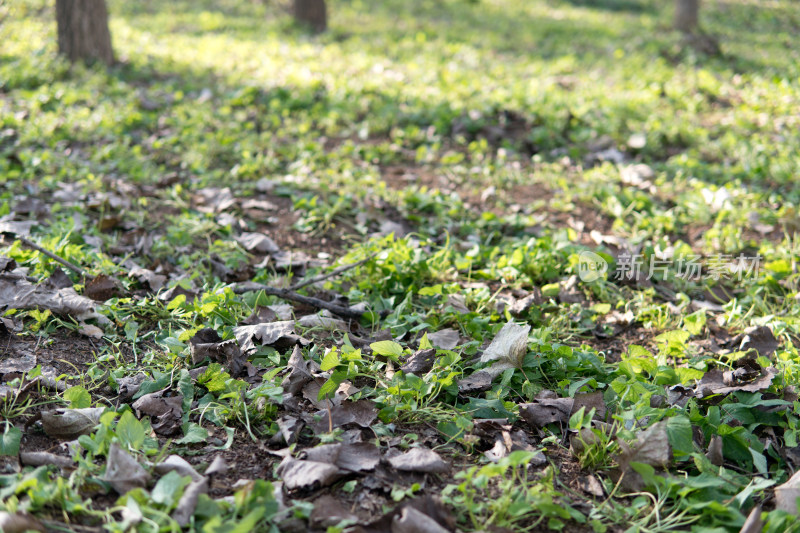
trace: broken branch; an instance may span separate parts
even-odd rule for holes
[[[288,288],[295,291],[306,286],[328,279],[349,270],[359,266],[363,264],[377,255],[377,253],[373,253],[359,261],[352,263],[340,266],[326,273],[320,274],[316,276],[302,280]]]
[[[39,252],[54,260],[81,276],[86,277],[86,272],[80,267],[45,249],[24,237],[16,235],[16,240],[19,240],[22,244]]]
[[[329,302],[316,298],[303,295],[291,289],[281,289],[253,282],[248,282],[236,285],[233,288],[234,293],[241,294],[252,291],[262,291],[266,294],[275,296],[279,298],[305,304],[320,309],[325,309],[344,318],[355,319],[357,320],[361,318],[363,312]]]

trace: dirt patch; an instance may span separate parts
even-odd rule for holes
[[[655,334],[649,330],[637,325],[632,325],[621,328],[616,334],[605,336],[591,335],[581,339],[582,342],[604,354],[606,363],[618,363],[621,359],[621,355],[626,352],[631,345],[645,346],[651,342]]]
[[[446,192],[453,192],[457,186],[452,182],[442,173],[435,172],[431,169],[422,166],[412,165],[388,165],[380,168],[380,173],[382,178],[389,188],[396,190],[403,190],[411,186],[424,186],[430,189],[437,189]]]
[[[2,360],[7,362],[16,359],[23,359],[30,362],[34,365],[42,365],[43,369],[50,367],[55,371],[56,375],[79,376],[85,371],[86,366],[95,361],[97,355],[102,349],[104,345],[103,341],[93,340],[78,334],[61,329],[49,336],[30,336],[10,335],[2,341]]]

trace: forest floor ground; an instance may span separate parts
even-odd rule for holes
[[[335,2],[327,34],[311,35],[291,22],[279,3],[242,1],[108,2],[117,65],[70,66],[57,56],[52,5],[39,0],[0,5],[0,303],[0,529],[7,531],[385,531],[698,531],[795,532],[800,482],[789,480],[800,462],[800,291],[798,286],[800,119],[800,15],[790,1],[721,0],[703,5],[703,28],[721,47],[711,55],[669,31],[670,7],[654,0],[528,0]]]

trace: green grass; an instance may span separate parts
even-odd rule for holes
[[[74,366],[60,378],[82,388],[46,399],[70,407],[108,406],[95,431],[82,437],[76,471],[66,478],[53,466],[0,472],[0,510],[26,511],[57,527],[67,519],[122,532],[126,525],[104,509],[142,511],[139,530],[178,528],[169,516],[179,500],[159,497],[171,482],[176,495],[185,489],[180,480],[161,478],[162,488],[139,489],[118,499],[102,479],[111,443],[119,443],[143,462],[173,453],[203,455],[198,442],[229,451],[278,433],[281,375],[289,355],[267,347],[255,353],[252,364],[270,369],[255,387],[217,367],[192,378],[189,340],[200,328],[214,328],[226,340],[255,306],[278,301],[257,293],[234,295],[220,265],[262,283],[281,283],[281,277],[233,240],[243,231],[266,231],[285,248],[330,253],[343,264],[375,256],[323,285],[369,307],[358,331],[366,335],[387,327],[399,344],[387,360],[365,356],[345,343],[334,362],[328,348],[343,341],[341,332],[308,331],[315,341],[305,354],[332,370],[331,385],[350,379],[379,410],[374,439],[382,445],[403,432],[437,428],[439,451],[466,466],[458,477],[444,479],[446,499],[465,531],[492,525],[521,531],[540,527],[602,531],[738,531],[754,504],[764,504],[765,532],[791,531],[792,515],[773,509],[772,493],[795,466],[784,451],[798,447],[798,404],[787,391],[800,385],[798,273],[800,118],[800,50],[794,45],[800,14],[791,0],[704,2],[701,25],[719,41],[723,54],[712,58],[687,48],[669,27],[671,2],[622,0],[332,1],[329,32],[315,37],[294,26],[281,3],[249,1],[108,2],[117,66],[69,65],[56,55],[52,2],[27,0],[0,5],[0,215],[17,210],[20,200],[39,198],[44,212],[17,215],[35,222],[30,239],[93,274],[118,276],[124,292],[98,306],[104,335],[87,367]],[[676,258],[760,255],[762,269],[743,283],[721,280],[682,281],[672,267],[654,286],[618,283],[609,275],[576,286],[586,303],[558,297],[585,251],[613,253],[620,238],[651,258],[671,248]],[[691,387],[712,368],[733,369],[739,353],[723,355],[703,343],[759,325],[770,326],[780,343],[775,355],[755,361],[778,372],[769,387],[671,406],[662,400],[673,386]],[[472,359],[512,317],[497,302],[515,289],[541,290],[543,299],[517,318],[533,327],[518,367],[498,375],[487,393],[459,396],[456,382],[483,366]],[[227,500],[204,496],[190,526],[201,531],[276,527],[291,514],[307,519],[310,498],[292,494],[289,512],[278,512],[269,475]],[[172,441],[154,438],[148,417],[133,418],[128,402],[112,403],[120,381],[144,371],[149,393],[167,387],[184,395],[181,429]],[[561,397],[599,390],[613,419],[607,427],[585,419],[533,432],[518,411],[546,388]],[[506,417],[546,449],[552,465],[535,469],[524,452],[487,466],[473,420]],[[663,419],[674,456],[664,477],[645,465],[634,469],[641,486],[633,490],[613,477],[624,449]],[[296,212],[289,222],[228,208],[241,222],[204,210],[197,192],[206,187],[230,187],[235,198],[258,197],[262,178],[274,182],[268,198]],[[81,323],[41,311],[10,311],[26,341],[70,343]],[[440,350],[435,368],[421,377],[396,371],[429,332],[454,327],[466,341],[454,351]],[[0,455],[13,456],[25,428],[42,401],[0,400],[5,422]],[[162,301],[123,264],[125,258],[172,275],[167,284],[197,289],[197,299]],[[9,238],[2,251],[42,281],[57,263]],[[623,165],[594,160],[610,146],[653,169],[646,185],[631,186]],[[719,286],[737,293],[719,309],[698,312],[692,302]],[[592,499],[566,474],[573,469],[601,480],[607,499]],[[374,236],[388,216],[413,231],[405,238]],[[714,466],[704,455],[712,437],[723,438],[724,466]],[[634,325],[607,341],[613,314],[631,313]],[[302,446],[337,440],[338,432],[318,438],[306,431]],[[401,500],[421,490],[398,483],[391,493]],[[584,450],[566,449],[580,429]],[[468,312],[451,302],[462,296]],[[70,274],[80,293],[84,281]],[[401,184],[403,172],[418,178]],[[25,386],[17,376],[7,386]]]

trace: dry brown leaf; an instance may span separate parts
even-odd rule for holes
[[[237,237],[236,240],[243,248],[250,252],[262,254],[273,254],[279,252],[280,248],[271,238],[264,234],[260,233],[248,233],[246,232]]]
[[[279,350],[295,345],[303,339],[295,333],[294,329],[295,323],[289,319],[288,321],[283,321],[263,323],[254,325],[246,325],[233,328],[233,332],[243,352],[248,353],[256,350],[256,343],[260,346],[273,346]]]
[[[144,488],[151,477],[140,464],[130,455],[119,447],[118,442],[112,442],[107,456],[106,471],[102,479],[108,483],[116,491],[122,495],[135,488]]]
[[[762,508],[761,504],[755,506],[749,514],[747,519],[738,533],[762,533],[764,524],[761,518]]]
[[[447,328],[432,333],[428,333],[428,339],[432,345],[441,349],[451,350],[459,344],[460,340],[460,335],[455,329]]]
[[[314,528],[319,528],[324,529],[335,526],[344,520],[357,521],[357,516],[353,515],[344,504],[330,495],[324,495],[314,502],[314,507],[310,517],[310,525]]]
[[[324,487],[329,485],[341,478],[343,474],[341,470],[333,464],[302,460],[286,457],[277,468],[277,475],[281,477],[285,487],[289,490],[302,489],[308,489],[314,487]]]
[[[406,453],[392,457],[388,461],[391,466],[399,470],[430,473],[448,473],[451,467],[435,452],[427,448],[413,448]]]
[[[0,530],[4,533],[23,533],[33,531],[46,532],[47,530],[43,524],[33,517],[22,513],[9,513],[4,511],[0,511]]]
[[[420,375],[425,374],[432,369],[436,358],[436,350],[432,348],[428,349],[420,350],[411,355],[400,368],[400,370],[407,374],[412,373],[410,374]]]
[[[305,385],[313,380],[312,369],[318,370],[317,364],[304,358],[302,351],[299,345],[295,345],[287,364],[290,374],[283,379],[281,385],[285,392],[291,394],[296,394],[302,390]]]
[[[98,423],[105,408],[100,407],[96,408],[69,409],[63,408],[41,412],[42,425],[45,432],[50,437],[67,440],[74,440],[80,436],[91,433]]]
[[[209,488],[208,481],[204,478],[190,482],[185,489],[176,507],[171,516],[177,522],[179,526],[184,527],[188,525],[192,516],[194,515],[197,505],[198,499],[201,494],[207,494]]]
[[[33,309],[48,310],[59,315],[71,316],[79,320],[85,320],[91,318],[98,318],[94,302],[90,299],[77,294],[73,288],[54,289],[46,284],[35,285],[28,281],[23,274],[15,271],[0,273],[0,309],[9,309],[28,310]]]
[[[224,365],[233,376],[239,375],[244,367],[246,361],[246,357],[235,340],[223,341],[213,329],[205,328],[200,330],[189,340],[192,363],[196,365],[200,363],[207,357]]]
[[[187,476],[191,477],[193,481],[200,481],[205,477],[198,473],[190,463],[178,455],[172,454],[161,462],[153,466],[153,471],[160,476],[162,476],[172,471],[176,472],[182,476]]]
[[[152,417],[152,427],[155,432],[161,435],[168,436],[176,435],[181,429],[182,405],[183,399],[182,395],[166,396],[164,390],[147,394],[140,397],[132,406],[138,413],[142,413]]]
[[[775,506],[776,510],[782,510],[795,515],[798,515],[798,498],[800,498],[800,471],[798,471],[785,483],[775,488],[774,492],[775,500]]]

